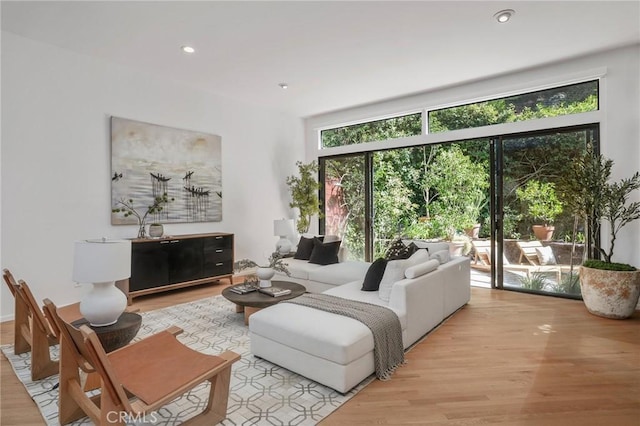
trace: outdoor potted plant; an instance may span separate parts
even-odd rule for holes
[[[586,222],[591,250],[588,259],[583,262],[579,272],[582,297],[586,307],[593,314],[607,318],[622,319],[627,318],[633,314],[640,295],[640,270],[630,265],[612,261],[615,244],[619,230],[629,223],[640,218],[640,201],[629,202],[630,195],[640,187],[640,173],[636,171],[631,177],[610,183],[611,169],[613,161],[593,152],[593,148],[589,146],[583,156],[575,160],[570,166],[570,170],[563,180],[562,189],[568,207],[578,219]],[[600,243],[601,221],[606,222],[609,228],[608,249]]]
[[[291,276],[286,264],[283,260],[283,256],[279,252],[275,251],[270,256],[266,265],[260,265],[249,259],[244,259],[234,262],[234,271],[239,271],[250,268],[256,268],[256,274],[260,280],[260,287],[271,287],[271,280],[275,274],[276,271],[281,272],[289,276]]]
[[[554,183],[548,182],[541,182],[537,180],[529,180],[524,186],[516,189],[516,195],[527,207],[528,215],[535,220],[541,220],[544,224],[537,224],[532,226],[533,233],[538,240],[543,241],[548,241],[552,239],[555,228],[552,224],[557,216],[562,213],[563,207],[562,203],[557,197]]]
[[[307,164],[296,162],[299,172],[299,176],[287,176],[286,182],[290,189],[292,200],[288,206],[299,209],[299,219],[297,222],[296,227],[299,233],[303,233],[308,232],[310,225],[312,216],[320,213],[318,193],[320,186],[314,174],[318,172],[318,166],[315,161]]]

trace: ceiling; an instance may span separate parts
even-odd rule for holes
[[[21,36],[148,72],[228,98],[305,117],[349,107],[431,90],[611,48],[640,42],[640,2],[554,1],[349,1],[256,1],[174,1],[170,2],[80,1],[2,1],[2,29]],[[516,12],[509,23],[500,24],[492,17],[497,11],[508,8]],[[192,45],[197,51],[189,56],[179,49],[183,45]],[[279,86],[284,81],[290,87],[284,91]]]

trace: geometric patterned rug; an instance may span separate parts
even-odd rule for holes
[[[136,340],[176,325],[185,331],[177,337],[181,342],[195,350],[209,354],[217,354],[226,350],[231,350],[241,355],[241,359],[233,365],[227,417],[220,425],[314,425],[342,405],[374,379],[373,375],[348,393],[343,394],[252,355],[249,350],[250,346],[248,327],[244,325],[244,314],[235,312],[235,305],[221,296],[215,296],[200,300],[153,311],[141,313],[142,324]],[[48,425],[58,425],[58,375],[34,382],[30,378],[30,353],[14,355],[12,345],[5,345],[0,348],[10,362],[17,375],[38,407]],[[148,416],[149,425],[178,425],[202,411],[208,396],[208,383],[205,383]],[[86,418],[73,423],[73,425],[92,425],[91,421]],[[53,358],[58,358],[58,345],[51,348]]]

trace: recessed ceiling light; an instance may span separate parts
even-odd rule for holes
[[[186,53],[194,53],[195,51],[195,49],[194,48],[190,46],[185,45],[181,47],[181,50]]]
[[[279,83],[279,87],[283,89],[287,89],[288,88],[288,84],[286,83]]]
[[[508,22],[515,13],[515,11],[511,9],[507,9],[499,11],[495,15],[494,13],[494,18],[500,23],[504,23]]]

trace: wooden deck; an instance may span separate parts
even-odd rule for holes
[[[596,425],[638,426],[640,417],[640,311],[629,320],[617,321],[591,316],[579,301],[473,287],[471,302],[407,354],[408,364],[400,368],[389,382],[375,381],[323,421],[321,425],[467,425],[490,424],[533,426]],[[16,378],[6,359],[1,356],[1,425],[45,425],[37,409]],[[147,311],[220,293],[224,285],[193,288],[135,299],[134,307]],[[12,323],[0,323],[2,344],[12,343]]]

